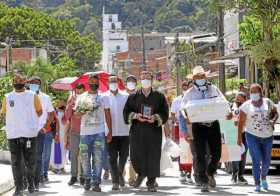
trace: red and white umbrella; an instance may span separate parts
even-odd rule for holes
[[[85,85],[87,91],[89,88],[88,82],[89,76],[89,75],[94,74],[99,76],[99,91],[104,92],[108,91],[109,87],[109,82],[108,82],[110,74],[108,72],[102,71],[99,71],[95,72],[89,72],[85,73],[82,75],[71,84],[73,89],[74,89],[76,85],[80,83]],[[124,90],[125,88],[124,82],[120,79],[118,81],[118,86],[120,90]]]
[[[58,90],[72,90],[72,83],[78,79],[78,77],[64,77],[66,78],[61,78],[54,81],[51,85],[52,88]]]

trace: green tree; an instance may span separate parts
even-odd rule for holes
[[[280,57],[279,53],[280,39],[279,34],[280,12],[280,0],[230,0],[232,1],[227,0],[226,3],[227,8],[233,9],[232,8],[245,10],[247,16],[252,17],[245,19],[245,23],[241,27],[241,33],[242,43],[248,45],[249,50],[249,54],[256,63],[262,67],[267,73],[271,81],[275,81],[276,88],[279,100],[280,98]]]
[[[5,41],[6,37],[12,38],[15,42],[14,47],[34,47],[32,46],[42,47],[47,49],[51,59],[51,61],[58,58],[58,55],[68,54],[78,65],[88,64],[96,62],[100,59],[101,46],[96,40],[94,35],[90,34],[86,36],[82,36],[75,28],[74,24],[69,20],[63,20],[57,19],[47,14],[24,7],[10,8],[4,4],[0,4],[0,41]]]

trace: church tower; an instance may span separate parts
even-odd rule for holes
[[[111,73],[114,72],[114,58],[114,54],[118,52],[123,52],[128,51],[128,43],[127,32],[126,30],[122,30],[122,24],[118,19],[118,14],[107,14],[105,13],[105,9],[103,6],[103,12],[102,16],[103,22],[102,30],[103,34],[103,47],[101,65],[102,63],[102,69]]]

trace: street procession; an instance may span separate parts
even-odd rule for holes
[[[126,1],[96,0],[88,1],[40,0],[30,1],[22,0],[10,1],[0,1],[0,174],[0,195],[7,196],[44,195],[125,195],[129,196],[138,195],[259,195],[280,195],[280,27],[280,2],[273,0],[212,1],[162,0],[158,1],[152,0]]]

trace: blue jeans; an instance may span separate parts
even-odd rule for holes
[[[43,162],[42,158],[44,143],[45,134],[41,132],[39,132],[37,138],[37,143],[36,147],[37,145],[36,152],[36,164],[35,181],[35,185],[39,185],[41,173],[42,173],[42,160]]]
[[[179,127],[180,131],[184,133],[185,134],[189,133],[188,132],[187,123],[186,125],[186,120],[182,114],[181,113],[180,111],[179,120]]]
[[[270,164],[271,157],[271,153],[273,141],[273,137],[266,138],[262,138],[258,137],[246,132],[246,138],[249,151],[252,159],[253,169],[253,174],[255,182],[255,185],[260,185],[260,178],[265,179],[268,173]]]
[[[45,134],[44,138],[43,147],[42,162],[42,166],[41,175],[45,177],[49,176],[48,175],[48,172],[50,160],[51,152],[51,148],[53,140],[53,133],[51,132],[49,132]]]
[[[102,163],[104,171],[105,170],[109,170],[110,169],[109,158],[108,151],[108,147],[106,143],[105,144],[105,145],[103,157],[103,163]]]
[[[81,135],[80,148],[81,160],[85,178],[88,179],[92,179],[92,184],[97,185],[101,184],[101,177],[103,165],[103,160],[105,144],[105,133],[98,133],[100,134],[88,135]]]

